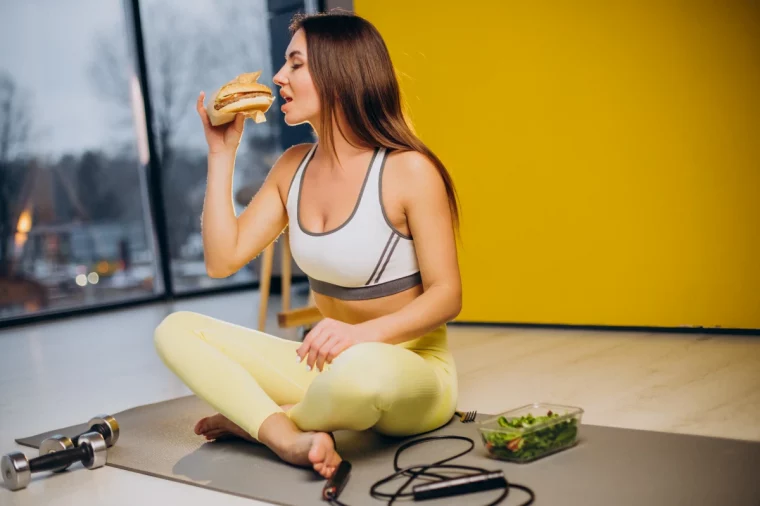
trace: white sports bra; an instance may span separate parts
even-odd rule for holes
[[[344,300],[357,300],[377,298],[400,292],[422,283],[412,238],[401,233],[394,228],[388,219],[382,204],[382,175],[387,153],[385,148],[375,149],[353,212],[343,224],[329,231],[315,234],[303,229],[300,220],[300,200],[304,174],[312,159],[317,146],[316,142],[303,159],[293,177],[287,196],[287,211],[289,218],[289,235],[293,260],[308,277],[311,289],[318,293]]]

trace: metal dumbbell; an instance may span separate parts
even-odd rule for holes
[[[119,425],[115,418],[106,414],[100,414],[90,419],[88,423],[89,427],[84,433],[97,432],[103,436],[109,448],[115,445],[119,437],[120,430]],[[80,434],[72,439],[73,446],[78,446],[78,439],[83,434]]]
[[[42,441],[39,448],[39,454],[40,456],[56,452],[64,451],[78,446],[78,440],[84,433],[95,432],[99,433],[104,437],[107,447],[111,447],[115,444],[119,437],[119,425],[115,418],[109,415],[103,414],[99,414],[88,421],[89,429],[83,433],[76,436],[72,439],[61,435],[55,435]],[[69,464],[62,465],[52,470],[54,472],[62,472],[68,468]]]
[[[32,473],[46,471],[51,471],[65,465],[66,466],[76,462],[80,462],[89,469],[94,469],[104,466],[107,460],[107,446],[104,438],[99,432],[82,433],[78,438],[78,447],[40,456],[30,460],[21,452],[13,452],[2,457],[0,461],[0,467],[6,487],[14,491],[26,488],[30,482]]]
[[[70,437],[59,435],[55,435],[42,441],[39,447],[39,456],[41,456],[62,451],[69,450],[75,447]],[[55,468],[52,468],[51,471],[56,472],[61,472],[67,469],[70,464],[63,464]]]

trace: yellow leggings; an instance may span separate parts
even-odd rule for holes
[[[303,431],[331,432],[339,429],[358,430],[372,429],[390,436],[409,436],[436,429],[446,423],[454,414],[458,392],[455,367],[447,343],[447,333],[445,325],[420,338],[397,345],[382,343],[361,343],[346,350],[321,372],[315,368],[308,373],[305,362],[298,363],[296,350],[301,344],[193,312],[180,311],[168,315],[155,330],[155,345],[162,360],[194,393],[255,438],[263,421],[272,414],[283,411],[279,405],[294,404],[287,416]]]

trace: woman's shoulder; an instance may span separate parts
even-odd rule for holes
[[[406,173],[406,175],[419,175],[423,177],[430,174],[435,175],[437,172],[435,165],[429,157],[420,151],[412,150],[390,150],[387,157],[386,165],[392,165],[397,171]]]
[[[313,146],[313,143],[302,143],[290,147],[283,152],[274,164],[267,177],[276,187],[284,205],[286,205],[290,190],[298,168],[305,157]]]
[[[441,174],[435,164],[428,156],[421,152],[413,150],[390,151],[384,164],[383,175],[383,185],[393,186],[394,190],[402,194],[407,194],[411,197],[421,192],[434,191],[443,188]]]
[[[299,166],[314,145],[311,143],[300,143],[292,146],[285,150],[279,157],[269,174],[274,178],[281,189],[288,190]]]
[[[313,143],[300,143],[290,147],[283,152],[278,159],[277,164],[294,172],[314,145]]]

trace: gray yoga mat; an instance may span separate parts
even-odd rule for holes
[[[454,419],[448,425],[428,435],[456,434],[474,438],[476,446],[472,452],[451,463],[503,470],[508,481],[530,487],[535,492],[537,505],[632,506],[759,505],[760,501],[760,443],[586,425],[581,425],[578,446],[527,464],[508,463],[487,458],[474,423],[464,424]],[[159,403],[139,407],[113,414],[121,425],[120,440],[108,452],[108,465],[239,496],[285,505],[326,505],[320,495],[325,482],[313,472],[283,463],[265,447],[240,440],[209,442],[193,433],[192,429],[197,419],[215,412],[195,395]],[[348,505],[374,505],[387,503],[369,496],[370,485],[393,472],[394,451],[405,441],[381,437],[371,432],[356,433],[338,430],[335,434],[340,454],[354,464],[351,477],[340,499]],[[432,462],[465,449],[467,444],[460,441],[424,443],[403,453],[400,466]],[[486,504],[498,498],[498,491],[489,491],[465,496],[427,501],[429,505]],[[87,429],[86,425],[76,425],[17,440],[19,444],[36,448],[43,439],[53,434],[75,435]],[[523,491],[512,489],[503,506],[523,504],[528,496]],[[392,491],[402,482],[398,481],[382,489]],[[64,475],[48,475],[45,479],[65,479]],[[69,472],[76,472],[82,466],[73,466]]]

